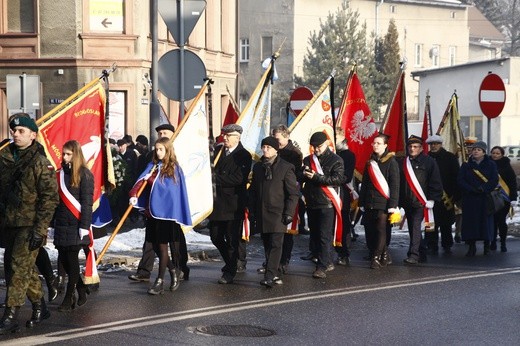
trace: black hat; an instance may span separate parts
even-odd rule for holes
[[[156,132],[159,132],[161,130],[169,130],[173,132],[175,132],[175,129],[173,125],[169,124],[161,124],[155,128]]]
[[[261,142],[261,146],[268,145],[277,151],[279,150],[279,143],[277,139],[272,136],[267,136],[269,137],[265,137]]]
[[[117,141],[117,145],[120,146],[127,144],[129,143],[124,139],[120,139]]]
[[[148,146],[149,142],[146,136],[142,135],[138,135],[136,138],[136,142],[139,143],[144,146]]]
[[[412,144],[413,144],[417,143],[422,145],[423,143],[423,139],[420,137],[415,135],[411,135],[408,139],[407,141],[407,145]]]
[[[38,132],[38,127],[35,122],[31,117],[27,115],[28,116],[22,116],[14,117],[9,124],[10,130],[14,130],[15,127],[20,126],[25,127],[29,129],[34,132]]]
[[[327,139],[327,135],[323,132],[315,132],[310,138],[310,145],[314,146],[318,146],[324,143]]]
[[[243,129],[240,125],[236,124],[229,124],[224,126],[223,126],[221,131],[224,133],[239,132],[237,133],[241,134],[243,133]]]

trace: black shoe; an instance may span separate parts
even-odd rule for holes
[[[501,241],[501,252],[507,252],[506,242],[505,241]]]
[[[3,317],[1,318],[0,327],[0,335],[17,332],[19,329],[19,325],[17,321],[17,317],[19,309],[19,307],[6,307],[4,311]]]
[[[55,284],[57,281],[57,276],[53,275],[50,277],[46,277],[45,279],[48,291],[48,300],[49,302],[53,301],[57,298],[58,292],[57,288],[55,285]]]
[[[326,278],[326,274],[324,270],[322,269],[317,269],[312,273],[313,278],[322,279]]]
[[[282,273],[283,274],[287,274],[288,272],[288,267],[289,265],[287,264],[282,265],[280,266],[280,270]]]
[[[146,292],[151,295],[156,295],[163,294],[164,292],[163,283],[163,279],[159,278],[157,278],[154,283],[152,287]]]
[[[87,301],[87,295],[90,294],[90,290],[88,288],[85,284],[81,283],[82,284],[78,284],[76,288],[78,293],[78,297],[77,304],[78,307],[84,305]]]
[[[237,273],[242,273],[246,272],[246,265],[238,265],[237,268]]]
[[[179,287],[180,283],[179,275],[176,273],[178,272],[177,269],[172,269],[174,270],[170,270],[171,283],[169,289],[171,290],[169,291],[174,291]]]
[[[468,257],[474,257],[476,254],[476,245],[474,243],[470,243],[469,246],[468,250],[465,256]]]
[[[143,275],[136,274],[132,274],[128,276],[129,279],[133,281],[140,282],[148,282],[150,281],[150,277],[143,276]]]
[[[456,234],[454,238],[454,241],[457,243],[461,243],[461,236],[458,234]]]
[[[492,241],[489,248],[491,248],[489,249],[493,251],[497,250],[497,243],[495,239],[494,241]]]
[[[261,267],[257,269],[257,273],[260,274],[265,274],[266,270],[266,269],[265,267]]]
[[[406,264],[411,265],[416,265],[420,262],[416,259],[411,257],[409,257],[405,259],[402,261]]]
[[[220,284],[229,284],[233,283],[233,278],[225,274],[218,280],[219,285]]]
[[[342,266],[346,266],[350,264],[350,260],[349,257],[339,257],[337,263],[337,264]]]
[[[58,305],[58,311],[63,312],[68,312],[74,310],[76,306],[76,298],[75,294],[71,295],[68,295],[66,294],[63,301],[59,307]]]
[[[326,272],[333,271],[335,268],[333,264],[328,264],[330,265],[327,265],[325,270]]]
[[[190,268],[186,266],[186,267],[182,269],[178,276],[179,280],[182,281],[189,281],[190,269]]]
[[[42,296],[41,302],[35,303],[32,304],[32,312],[31,319],[26,322],[26,327],[28,328],[32,328],[36,326],[40,323],[45,319],[48,319],[50,316],[50,312],[47,307],[44,299]]]
[[[279,277],[274,277],[273,280],[274,284],[279,285],[283,285],[283,282],[281,278]]]
[[[387,252],[383,252],[380,258],[380,260],[381,266],[386,267],[384,266],[391,265],[393,263],[390,254]]]
[[[274,285],[275,284],[273,280],[271,279],[264,279],[260,281],[260,285],[264,286],[268,288],[272,288]]]
[[[372,258],[370,266],[371,269],[379,269],[383,266],[382,265],[380,261],[380,257],[378,256],[376,256]]]

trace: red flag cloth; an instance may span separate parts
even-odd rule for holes
[[[406,153],[407,127],[407,121],[406,100],[404,80],[404,73],[402,71],[398,84],[384,128],[383,133],[390,136],[388,144],[388,150],[395,152],[397,156],[404,156]]]
[[[43,146],[52,165],[57,169],[61,168],[63,144],[72,139],[76,140],[80,143],[87,164],[94,176],[94,210],[98,207],[105,179],[105,169],[106,159],[104,147],[106,149],[105,132],[105,91],[101,84],[102,83],[98,83],[54,116],[40,126],[38,136],[39,141]]]
[[[430,111],[429,98],[427,95],[424,116],[422,129],[421,136],[423,139],[423,151],[427,156],[429,149],[429,147],[426,141],[430,135],[430,131],[429,130],[430,126],[429,121],[430,115]]]
[[[234,106],[232,101],[230,99],[227,109],[223,124],[221,125],[224,126],[230,124],[235,124],[237,121],[239,117],[239,113],[238,112]],[[222,135],[219,135],[216,139],[216,143],[220,143],[224,141]]]
[[[365,98],[364,93],[356,72],[353,72],[351,77],[347,85],[347,89],[340,108],[338,126],[344,129],[348,144],[349,149],[356,155],[356,160],[355,169],[359,175],[363,174],[364,166],[368,160],[372,151],[372,145],[373,140],[378,133],[376,125],[372,117],[370,117],[371,112]]]

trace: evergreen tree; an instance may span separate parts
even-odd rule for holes
[[[317,90],[335,68],[335,79],[334,102],[336,107],[339,107],[350,70],[356,63],[359,77],[363,87],[367,101],[374,116],[378,117],[379,106],[376,102],[375,91],[372,82],[378,72],[375,68],[375,63],[372,43],[367,36],[366,24],[360,25],[359,12],[350,10],[348,2],[344,2],[340,8],[334,13],[330,13],[324,21],[320,21],[320,30],[312,33],[309,39],[309,47],[304,58],[303,69],[303,76],[295,76],[296,83]]]
[[[379,105],[386,104],[389,100],[397,79],[400,74],[400,59],[397,28],[393,19],[391,18],[387,32],[383,40],[376,38],[375,43],[375,60],[376,68],[379,73],[377,75],[377,82],[373,84],[376,91],[377,102]]]

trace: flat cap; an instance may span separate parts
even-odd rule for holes
[[[240,125],[236,124],[229,124],[224,126],[223,126],[221,131],[224,133],[239,132],[237,133],[241,134],[243,133],[243,129]]]
[[[327,139],[327,135],[323,132],[319,131],[321,132],[315,132],[310,138],[310,142],[309,140],[310,145],[314,146],[318,146],[324,143]]]
[[[415,135],[411,135],[407,140],[407,144],[413,144],[417,143],[422,145],[423,143],[423,139],[420,137]]]
[[[436,134],[431,136],[426,140],[427,145],[428,144],[433,143],[443,143],[443,138],[440,136]]]
[[[160,125],[155,128],[156,132],[159,132],[161,130],[169,130],[173,132],[175,132],[175,127],[173,125],[169,124],[164,124]]]

